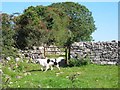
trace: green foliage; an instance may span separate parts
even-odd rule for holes
[[[93,18],[91,13],[86,7],[81,5],[77,3],[69,2],[64,2],[62,3],[55,3],[49,6],[37,6],[35,7],[31,6],[24,10],[24,13],[18,17],[18,19],[16,23],[17,31],[17,35],[16,33],[17,38],[16,41],[19,47],[22,48],[26,47],[26,46],[30,47],[34,45],[37,46],[41,44],[54,44],[58,46],[69,46],[72,42],[77,41],[88,41],[92,40],[91,35],[95,30],[96,29],[95,27]],[[64,36],[64,41],[63,39]]]
[[[72,84],[72,88],[76,88],[77,86],[76,87],[75,82],[77,78],[80,74],[78,71],[77,73],[75,73],[68,76],[70,77],[68,77]]]
[[[10,46],[8,47],[14,46],[14,40],[13,36],[14,38],[14,33],[16,33],[12,30],[2,30],[2,37],[3,41],[2,39],[3,43],[4,46]]]
[[[70,20],[71,20],[69,25],[68,26],[68,27],[70,31],[73,36],[74,37],[70,39],[73,41],[91,41],[92,39],[91,35],[96,29],[94,22],[94,20],[92,16],[92,12],[91,12],[84,6],[77,3],[71,2],[64,2],[60,3],[54,3],[51,5],[49,6],[52,7],[60,9],[69,16]]]
[[[48,45],[53,44],[59,46],[70,46],[71,44],[72,43],[76,41],[91,41],[92,39],[91,35],[96,29],[94,24],[94,20],[92,16],[92,13],[84,6],[77,3],[71,2],[65,2],[61,3],[53,3],[52,5],[48,6],[35,6],[37,7],[31,6],[24,10],[23,14],[16,16],[11,16],[7,14],[3,13],[2,16],[2,24],[3,36],[5,36],[3,40],[4,44],[11,46],[15,45],[18,48],[23,49],[26,47],[38,46],[42,44],[46,44]],[[14,32],[13,30],[15,30],[15,34]],[[14,35],[14,39],[13,41],[13,37]]]
[[[46,54],[46,57],[50,58],[54,58],[63,57],[66,55],[62,55],[50,54]]]
[[[15,33],[13,29],[12,30],[11,18],[10,20],[10,15],[9,15],[5,13],[3,13],[2,16],[2,34],[1,32],[2,38],[3,46],[9,46],[9,47],[14,45],[14,39],[13,38]]]
[[[1,17],[2,15],[2,30],[11,30],[11,25],[12,27],[10,17],[8,14],[4,13],[3,13],[1,14],[0,15]]]
[[[66,42],[69,37],[68,31],[67,28],[69,22],[68,21],[69,17],[68,19],[67,15],[62,12],[58,9],[48,7],[38,6],[35,7],[31,6],[32,7],[27,7],[29,8],[25,10],[23,14],[19,16],[17,21],[16,23],[16,27],[18,27],[16,31],[17,34],[16,35],[17,39],[16,40],[17,43],[20,48],[23,48],[27,46],[29,47],[34,46],[32,45],[38,46],[42,44],[54,44],[63,46],[65,42]],[[64,40],[62,40],[63,38],[64,36]]]
[[[14,38],[15,32],[12,27],[13,24],[11,24],[12,20],[11,21],[10,15],[9,15],[5,13],[3,13],[2,16],[2,27],[0,40],[1,38],[2,42],[1,44],[0,42],[2,49],[2,57],[4,58],[9,56],[14,57],[17,55],[17,49],[14,48],[15,44],[15,42]]]
[[[77,66],[81,66],[90,64],[90,60],[87,56],[87,58],[83,58],[77,59],[71,58],[69,61],[69,65],[70,67]]]
[[[11,48],[13,47],[4,46],[2,49],[2,57],[4,58],[9,56],[13,57],[13,58],[17,56],[17,51],[13,49]]]

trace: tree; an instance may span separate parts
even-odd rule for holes
[[[59,10],[60,9],[54,8],[40,6],[36,6],[36,7],[31,6],[24,10],[24,13],[22,15],[18,16],[17,22],[15,22],[16,24],[16,41],[18,45],[21,49],[25,49],[23,48],[27,46],[29,47],[34,46],[32,45],[38,46],[42,44],[53,44],[60,45],[64,46],[64,44],[67,40],[68,37],[69,39],[69,33],[67,29],[68,29],[67,27],[69,23],[69,19],[67,15]],[[64,41],[63,39],[64,36]]]
[[[71,2],[64,2],[60,3],[54,3],[48,7],[52,7],[57,8],[61,10],[65,13],[66,13],[69,18],[70,18],[70,22],[68,26],[68,30],[69,30],[71,36],[68,38],[66,43],[68,55],[67,54],[67,59],[70,59],[70,47],[73,42],[86,41],[90,41],[92,40],[92,36],[91,35],[96,29],[94,22],[94,20],[92,16],[92,12],[91,12],[84,6],[77,3]]]
[[[2,35],[3,41],[2,39],[4,47],[5,45],[8,46],[14,46],[14,39],[13,38],[14,34],[14,30],[12,30],[11,20],[10,19],[10,15],[9,15],[5,13],[3,13],[2,15],[1,13],[2,19]]]
[[[2,33],[1,35],[2,37],[0,39],[2,39],[2,45],[1,43],[2,51],[2,57],[11,56],[15,56],[16,54],[16,53],[15,49],[13,49],[15,41],[14,40],[14,36],[15,32],[12,27],[13,24],[11,24],[12,20],[11,21],[10,15],[9,15],[5,13],[1,14],[0,15],[2,18],[2,23],[1,21],[2,25],[2,31],[1,29]]]
[[[92,18],[92,13],[84,6],[81,5],[77,3],[69,2],[65,2],[61,3],[53,3],[52,5],[48,6],[37,6],[35,7],[31,6],[24,10],[23,14],[17,17],[16,21],[15,19],[16,29],[16,41],[19,47],[22,48],[26,47],[26,46],[30,47],[34,45],[37,46],[38,46],[42,44],[53,44],[63,46],[70,46],[71,44],[72,43],[78,41],[91,41],[92,39],[91,34],[96,30],[93,17]],[[64,40],[63,38],[64,36]]]
[[[77,3],[71,2],[64,2],[60,3],[54,3],[48,7],[52,7],[60,9],[70,17],[71,21],[68,27],[68,28],[71,32],[72,36],[73,34],[73,39],[70,41],[91,41],[92,39],[91,35],[96,29],[94,22],[94,20],[92,16],[92,12],[91,12],[84,6]],[[69,41],[68,44],[70,43]]]
[[[2,20],[2,30],[10,30],[11,28],[10,14],[9,16],[7,13],[3,13],[0,15],[2,18],[1,22]]]

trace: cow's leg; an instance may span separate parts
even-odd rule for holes
[[[41,71],[43,71],[43,68],[41,66]]]
[[[45,71],[43,72],[45,72],[49,69],[49,65],[47,65]]]
[[[51,66],[51,70],[53,70],[52,64]]]
[[[60,68],[58,64],[56,66],[60,71]]]

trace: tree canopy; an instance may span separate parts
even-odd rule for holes
[[[2,39],[4,47],[5,45],[8,46],[13,46],[14,45],[13,34],[14,36],[14,31],[12,30],[12,26],[11,22],[10,15],[9,15],[5,13],[3,13],[2,15],[1,13],[2,19],[2,35],[3,41]]]
[[[69,30],[71,31],[74,36],[73,40],[71,41],[90,41],[92,40],[92,36],[91,35],[96,29],[94,22],[95,22],[92,16],[92,12],[91,12],[84,6],[77,3],[69,2],[64,2],[60,3],[54,3],[51,5],[49,6],[51,7],[58,8],[60,9],[64,12],[69,16],[71,21],[69,25],[68,26]]]
[[[15,32],[12,27],[14,25],[10,22],[12,22],[11,17],[11,16],[6,13],[1,13],[3,14],[0,14],[1,19],[2,19],[1,23],[2,23],[1,27],[2,27],[0,40],[3,42],[1,43],[0,41],[0,46],[2,47],[2,57],[7,56],[15,56],[16,54],[15,48],[14,50],[13,48],[15,43],[14,36]]]
[[[2,22],[2,28],[5,30],[11,30],[11,29],[15,31],[14,35],[14,39],[17,47],[21,49],[23,49],[26,47],[39,46],[43,44],[47,44],[48,45],[53,44],[59,46],[67,46],[71,45],[71,43],[79,41],[90,41],[92,40],[92,36],[91,35],[96,29],[92,15],[92,13],[84,6],[77,3],[71,2],[64,2],[60,3],[54,3],[48,6],[40,6],[42,5],[36,6],[31,6],[26,9],[25,9],[23,13],[17,16],[14,16],[11,22],[10,16],[6,14],[3,15]],[[3,33],[4,35],[4,32]]]
[[[32,7],[28,7],[25,11],[24,9],[24,13],[18,17],[16,24],[17,26],[17,42],[20,47],[22,47],[29,46],[29,47],[34,45],[37,46],[38,46],[44,43],[45,44],[51,44],[62,45],[62,47],[69,37],[68,30],[67,26],[69,25],[69,19],[67,15],[58,9],[56,8],[49,7],[37,6],[36,7],[30,6]],[[64,36],[64,41],[63,39]]]

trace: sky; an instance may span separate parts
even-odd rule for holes
[[[94,40],[97,41],[107,41],[118,40],[118,2],[78,2],[78,3],[87,7],[92,13],[92,15],[94,19],[97,30],[92,34]],[[52,2],[2,2],[2,9],[1,7],[2,12],[6,13],[11,14],[15,12],[18,12],[23,13],[23,10],[30,6],[42,5],[45,6],[52,4]]]

